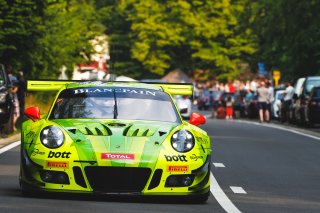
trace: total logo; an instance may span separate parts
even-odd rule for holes
[[[135,158],[134,154],[130,154],[114,153],[101,153],[101,159],[114,160],[134,160]]]
[[[70,158],[71,152],[58,152],[50,151],[48,155],[48,158]]]
[[[168,156],[170,155],[165,155],[166,161],[169,162],[174,161],[178,161],[187,162],[186,156],[184,155],[176,155]]]

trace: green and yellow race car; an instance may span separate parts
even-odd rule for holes
[[[47,115],[41,117],[39,107],[30,107],[25,110],[25,115],[30,119],[23,123],[21,135],[21,151],[20,184],[22,192],[26,194],[40,191],[86,193],[97,193],[115,195],[176,195],[189,197],[201,201],[207,201],[210,191],[210,158],[211,154],[210,141],[206,132],[196,126],[206,123],[202,114],[192,113],[190,117],[190,122],[183,121],[171,95],[192,95],[192,85],[186,84],[151,84],[131,82],[85,82],[51,81],[28,81],[28,91],[59,91]]]

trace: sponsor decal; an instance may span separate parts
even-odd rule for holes
[[[70,158],[71,152],[65,152],[67,151],[63,152],[58,152],[50,151],[48,155],[48,158]]]
[[[199,159],[203,159],[203,156],[197,156],[196,154],[192,154],[190,157],[191,160],[197,161]]]
[[[83,89],[76,89],[74,90],[74,94],[89,93],[111,93],[115,92],[116,93],[121,93],[134,94],[149,95],[156,96],[156,92],[155,91],[143,90],[138,89],[122,88],[110,89],[112,88],[84,88],[86,89],[81,88]]]
[[[134,160],[135,158],[134,154],[130,154],[114,153],[101,153],[101,159],[112,160]]]
[[[68,162],[64,162],[50,161],[46,161],[46,167],[55,168],[62,168],[67,169],[69,168],[69,164]]]
[[[188,172],[189,170],[189,166],[167,166],[167,171],[170,172]]]
[[[202,144],[208,144],[209,142],[209,141],[204,139],[201,137],[196,137],[197,141],[198,141]]]
[[[44,152],[39,151],[39,149],[34,149],[31,154],[33,156],[39,155],[43,155],[46,153]]]
[[[168,155],[164,155],[166,159],[167,162],[176,161],[188,162],[187,161],[186,156],[184,155],[171,155],[173,156]]]

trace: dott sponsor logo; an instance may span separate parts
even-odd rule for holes
[[[178,161],[187,162],[186,156],[185,155],[181,155],[175,156],[177,155],[168,156],[170,155],[165,155],[166,161],[169,162],[174,161]]]
[[[196,161],[199,159],[203,159],[203,156],[198,156],[195,154],[194,154],[190,156],[190,159]]]
[[[69,168],[69,164],[68,162],[64,162],[50,161],[46,161],[46,167],[53,168],[65,168],[65,169]]]
[[[56,152],[50,151],[48,155],[48,158],[70,158],[71,152]]]
[[[188,172],[189,170],[189,166],[167,166],[167,171],[170,172]]]
[[[130,154],[114,153],[101,153],[101,159],[112,160],[134,160],[135,158],[134,154]]]

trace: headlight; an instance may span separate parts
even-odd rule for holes
[[[6,98],[7,92],[3,92],[5,93],[0,93],[0,103],[4,103],[6,100]]]
[[[193,136],[189,131],[183,130],[179,130],[172,135],[171,142],[173,149],[174,149],[179,152],[187,152],[191,150],[194,146],[195,141]]]
[[[42,130],[40,135],[40,139],[43,145],[49,148],[57,148],[61,146],[63,144],[64,140],[64,135],[61,129],[55,126],[50,126],[46,127]]]

